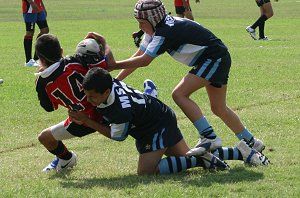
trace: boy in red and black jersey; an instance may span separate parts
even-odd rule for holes
[[[36,83],[36,89],[41,106],[48,112],[55,111],[60,105],[70,110],[80,111],[87,115],[91,119],[97,121],[102,122],[102,117],[87,100],[82,87],[82,81],[89,68],[94,67],[108,68],[104,53],[101,51],[102,49],[94,39],[86,39],[79,43],[77,47],[77,52],[81,50],[80,48],[88,49],[85,54],[78,53],[73,56],[62,58],[62,51],[57,37],[51,34],[45,34],[38,38],[35,46],[37,54],[40,60],[40,72],[35,74],[38,76]],[[95,130],[86,126],[85,124],[67,118],[67,119],[55,125],[43,130],[38,137],[39,141],[44,145],[49,152],[57,156],[55,160],[42,170],[46,172],[52,169],[59,171],[76,165],[76,154],[73,152],[68,150],[62,142],[63,140],[75,137],[81,137],[89,134],[95,132]]]

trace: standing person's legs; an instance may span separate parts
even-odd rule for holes
[[[274,13],[273,12],[272,6],[270,2],[267,2],[265,3],[261,6],[260,7],[261,16],[263,23],[262,21],[259,25],[259,37],[260,39],[264,39],[265,38],[264,29],[265,25],[265,21],[272,17]]]
[[[35,23],[37,19],[37,14],[30,13],[27,13],[23,14],[24,21],[26,26],[26,31],[24,37],[23,43],[24,47],[24,49],[26,60],[25,64],[29,62],[32,58],[32,40],[34,33],[35,27]]]
[[[49,33],[49,29],[48,24],[46,18],[46,14],[43,10],[42,12],[38,13],[37,20],[36,22],[40,30],[39,34],[37,35],[36,39],[40,37],[41,35]],[[38,58],[35,52],[34,56],[34,60],[37,60]]]
[[[209,86],[210,82],[202,77],[200,73],[206,69],[210,66],[211,61],[208,60],[209,64],[205,64],[208,61],[204,61],[204,64],[192,70],[193,73],[188,73],[174,89],[172,95],[174,101],[181,109],[184,113],[190,120],[193,124],[197,130],[200,136],[200,140],[197,144],[195,149],[192,149],[192,154],[200,155],[207,151],[211,150],[215,150],[217,148],[222,146],[220,138],[216,134],[214,130],[205,117],[202,112],[199,106],[190,98],[191,94],[195,92],[205,86]]]

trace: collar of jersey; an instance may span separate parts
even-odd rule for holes
[[[53,64],[47,68],[43,71],[41,72],[35,73],[35,76],[38,76],[36,77],[41,76],[42,78],[46,78],[48,77],[59,67],[60,63],[61,62],[57,62]]]
[[[106,103],[102,103],[96,107],[100,108],[104,108],[109,106],[113,104],[115,100],[115,93],[114,89],[115,91],[115,86],[116,86],[114,83],[110,94],[107,99],[107,102]]]

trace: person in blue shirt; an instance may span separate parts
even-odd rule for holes
[[[97,111],[102,115],[104,120],[109,123],[109,127],[91,119],[83,113],[79,111],[68,111],[71,118],[84,123],[88,126],[98,131],[107,137],[117,141],[124,141],[130,134],[136,141],[136,147],[139,153],[139,159],[137,171],[138,175],[153,174],[168,174],[178,172],[195,167],[202,167],[206,169],[220,169],[222,170],[229,169],[228,165],[222,161],[217,157],[210,153],[206,153],[202,156],[194,157],[196,156],[189,157],[185,155],[189,149],[177,125],[177,121],[174,111],[158,99],[149,95],[143,93],[127,85],[123,82],[112,78],[107,70],[96,68],[91,68],[83,79],[83,88],[86,95],[87,99],[92,105],[97,107]],[[162,159],[163,155],[169,156]]]
[[[174,59],[191,68],[172,92],[172,96],[175,102],[181,109],[193,124],[199,133],[200,138],[196,146],[187,153],[189,155],[200,155],[208,151],[213,151],[222,146],[222,142],[198,105],[190,97],[192,94],[200,89],[205,88],[209,99],[212,112],[216,115],[234,132],[238,139],[243,139],[256,150],[260,152],[266,147],[261,140],[254,138],[253,134],[245,127],[236,113],[226,104],[227,86],[231,64],[231,56],[225,44],[209,30],[198,23],[187,19],[175,17],[167,14],[164,4],[159,0],[139,0],[136,4],[134,10],[134,15],[141,29],[146,32],[139,48],[132,57],[125,60],[117,61],[111,61],[111,66],[115,69],[123,69],[115,78],[122,80],[132,73],[136,68],[147,66],[157,57],[167,52]],[[95,39],[100,42],[104,42],[105,38],[97,33],[90,32],[86,37]]]

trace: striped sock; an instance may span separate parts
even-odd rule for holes
[[[237,148],[238,147],[223,147],[221,148],[217,148],[213,153],[214,155],[218,157],[222,160],[243,160],[242,154],[240,152]]]
[[[179,157],[171,156],[169,157],[163,158],[159,163],[159,173],[162,174],[168,174],[180,172],[194,167],[203,166],[202,164],[203,162],[195,157],[184,157],[186,156]]]
[[[246,143],[253,144],[254,144],[254,138],[251,132],[249,131],[245,128],[244,130],[237,134],[236,135],[240,141],[241,140],[244,139],[246,141],[248,142]]]
[[[210,139],[215,139],[217,135],[215,133],[213,129],[209,123],[208,122],[207,120],[204,116],[202,117],[201,118],[197,120],[193,123],[194,125],[197,129],[200,135],[200,136]]]

